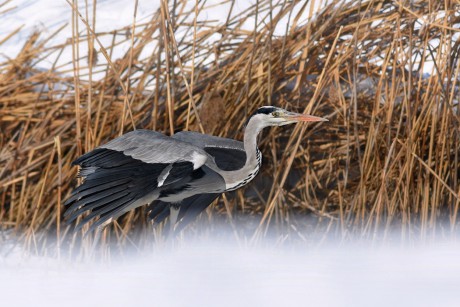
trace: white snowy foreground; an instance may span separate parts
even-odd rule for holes
[[[16,253],[0,256],[0,306],[6,306],[460,306],[460,247],[455,244],[434,244],[410,248],[372,248],[332,245],[318,249],[296,248],[244,248],[213,242],[207,242],[157,251],[148,255],[131,257],[106,263],[78,263],[42,257],[29,257]]]

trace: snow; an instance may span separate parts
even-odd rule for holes
[[[0,16],[2,20],[2,25],[8,25],[0,27],[0,42],[5,41],[0,46],[0,61],[10,58],[14,58],[20,51],[26,39],[37,29],[41,34],[41,39],[48,38],[64,25],[64,29],[47,42],[47,47],[61,44],[72,38],[72,7],[67,1],[39,0],[15,0],[7,3],[0,11]],[[77,1],[79,12],[88,22],[95,33],[107,33],[127,27],[131,28],[134,18],[135,0],[128,1],[122,0],[107,0],[97,1],[96,10],[96,24],[93,25],[93,1],[81,1]],[[213,0],[208,0],[196,20],[213,21],[215,25],[224,23],[227,19],[231,5],[231,1]],[[136,25],[149,21],[160,6],[160,0],[138,0],[138,5],[136,13]],[[231,15],[233,17],[237,16],[255,4],[256,1],[236,0]],[[86,25],[80,20],[78,24],[80,36],[83,41],[79,43],[81,57],[87,56],[88,50],[84,37],[87,33]],[[69,64],[72,59],[72,48],[66,47],[57,65]],[[130,44],[126,43],[116,47],[112,55],[112,60],[121,57],[129,48]],[[288,15],[279,22],[273,35],[281,35],[285,34]],[[112,45],[112,35],[99,35],[98,37],[105,49]],[[39,63],[41,67],[47,69],[52,67],[56,54]],[[254,25],[254,18],[248,18],[242,26],[243,29],[253,30]],[[193,11],[195,1],[191,0],[187,3],[185,11]],[[152,44],[144,49],[143,53],[150,55],[154,47]],[[4,41],[16,28],[21,29],[19,33]],[[268,7],[261,7],[262,12],[261,16],[266,18]],[[293,17],[301,9],[298,5],[293,11]],[[100,63],[106,63],[104,58],[101,54],[98,58]],[[176,33],[176,39],[180,40],[181,33]],[[188,18],[193,21],[194,13]],[[96,50],[100,49],[99,45],[95,43]],[[82,61],[81,66],[85,66],[86,62]],[[216,34],[215,40],[220,37]]]
[[[377,248],[349,245],[331,244],[321,248],[245,247],[208,241],[163,249],[109,262],[73,262],[44,257],[21,256],[18,252],[0,258],[0,290],[2,306],[205,306],[458,306],[460,295],[458,288],[460,280],[460,248],[454,243],[419,246],[410,248],[393,247]]]

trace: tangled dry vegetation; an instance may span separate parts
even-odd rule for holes
[[[307,240],[313,234],[323,236],[332,235],[345,239],[355,235],[370,238],[396,233],[403,238],[428,238],[455,233],[458,223],[460,142],[458,98],[460,5],[454,1],[336,1],[314,15],[307,2],[259,0],[253,7],[235,16],[230,10],[226,22],[203,17],[208,5],[199,0],[196,8],[185,0],[168,6],[164,3],[151,19],[110,33],[94,33],[82,19],[74,10],[71,40],[49,47],[48,38],[34,33],[17,56],[0,65],[0,228],[14,230],[29,244],[39,249],[53,233],[60,245],[73,236],[61,219],[63,202],[76,183],[76,169],[69,165],[76,157],[125,132],[136,128],[153,129],[169,134],[181,129],[192,129],[211,134],[241,139],[246,116],[259,106],[270,104],[329,118],[326,124],[271,129],[263,132],[260,143],[264,158],[263,172],[258,180],[244,190],[225,196],[200,219],[211,228],[213,218],[221,217],[233,226],[237,236],[242,227],[255,239],[272,232],[284,240]],[[135,232],[150,235],[157,232],[147,221],[145,209],[141,208],[125,216],[105,234],[122,243]],[[71,47],[73,63],[60,64],[60,53]],[[124,44],[130,47],[123,56],[113,59],[112,50]],[[52,69],[40,70],[41,63],[52,58]],[[101,48],[99,39],[111,37],[112,45]],[[233,225],[252,216],[244,226]],[[285,27],[284,36],[275,34],[281,27]],[[197,223],[187,230],[192,232]]]

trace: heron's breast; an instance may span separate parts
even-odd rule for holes
[[[255,178],[255,177],[258,173],[261,166],[262,161],[262,157],[261,153],[257,148],[256,155],[257,162],[255,165],[253,169],[248,172],[247,176],[246,176],[240,180],[237,181],[226,185],[226,190],[228,191],[232,191],[237,189],[245,185]]]

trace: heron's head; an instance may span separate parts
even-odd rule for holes
[[[270,106],[263,106],[256,110],[249,119],[249,121],[255,120],[258,124],[263,127],[274,126],[281,126],[294,123],[301,122],[311,122],[328,121],[327,119],[310,115],[302,114],[298,113],[290,112],[281,108]]]

